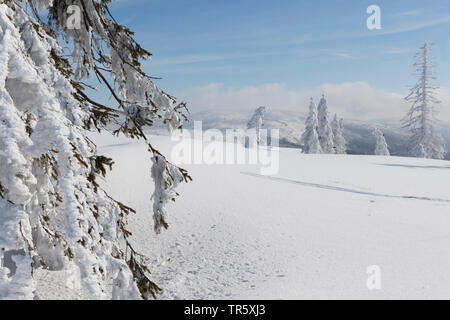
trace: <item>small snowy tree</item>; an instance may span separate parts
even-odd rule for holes
[[[322,152],[329,154],[334,153],[333,133],[330,124],[329,114],[326,100],[324,94],[320,101],[318,108],[318,132],[319,140]]]
[[[321,153],[321,150],[317,130],[318,128],[317,109],[315,104],[312,97],[309,108],[309,113],[306,122],[305,130],[301,138],[301,144],[303,145],[303,149],[304,153],[313,154]]]
[[[404,127],[409,129],[411,135],[409,148],[412,156],[418,156],[423,154],[423,157],[430,158],[443,159],[445,151],[442,137],[436,129],[435,106],[441,102],[436,99],[437,86],[432,85],[432,81],[436,79],[434,75],[434,67],[431,62],[430,53],[430,45],[426,43],[415,56],[416,60],[414,65],[416,73],[419,79],[416,85],[410,89],[410,93],[405,99],[413,104],[412,105],[407,115],[403,120]]]
[[[142,70],[140,61],[151,56],[133,38],[130,30],[115,21],[108,8],[109,0],[1,0],[0,6],[0,299],[32,299],[36,297],[33,269],[43,267],[49,270],[63,270],[78,277],[70,280],[81,283],[93,299],[107,298],[112,285],[113,298],[144,299],[154,297],[161,289],[150,280],[145,257],[136,252],[128,240],[127,217],[133,210],[108,195],[97,182],[113,166],[113,160],[98,154],[95,146],[87,137],[88,131],[115,127],[114,133],[146,141],[153,163],[151,172],[155,185],[153,213],[156,232],[167,226],[165,205],[174,198],[177,184],[190,178],[185,171],[171,164],[151,144],[144,132],[156,118],[162,119],[170,129],[180,127],[184,117],[180,111],[185,105],[176,103],[175,99],[159,89]],[[88,93],[89,86],[82,80],[97,79],[109,92],[116,103],[110,107],[95,101]],[[59,45],[59,41],[66,41],[65,50]],[[73,18],[73,12],[82,14]]]
[[[347,144],[343,134],[343,119],[338,120],[338,118],[336,114],[335,115],[331,125],[333,133],[333,137],[334,149],[336,154],[346,154]]]
[[[261,143],[261,130],[264,125],[264,118],[267,108],[263,106],[262,106],[258,108],[257,108],[249,122],[247,124],[247,130],[255,130],[256,138],[256,144],[258,147]],[[245,146],[248,148],[250,145],[250,143],[247,139]]]
[[[413,148],[411,154],[413,157],[422,158],[426,158],[426,154],[425,149],[422,144],[419,144],[415,146],[414,149]]]
[[[375,135],[376,141],[376,145],[374,153],[375,155],[386,156],[390,156],[390,153],[388,149],[388,145],[387,144],[383,133],[379,128],[375,128],[373,132],[374,137]]]

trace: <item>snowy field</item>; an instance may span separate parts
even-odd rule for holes
[[[144,144],[97,136],[95,139],[102,153],[114,158],[116,166],[105,182],[107,190],[115,197],[139,212],[129,220],[135,246],[150,257],[153,279],[164,288],[163,299],[383,299],[450,298],[450,194],[448,186],[450,179],[450,163],[445,161],[390,157],[331,155],[305,155],[294,149],[280,149],[280,170],[276,175],[268,177],[259,175],[259,167],[248,165],[186,165],[194,181],[179,188],[180,196],[170,208],[169,229],[160,235],[154,234],[150,196],[153,191],[153,183],[150,178],[150,160]],[[366,285],[367,267],[375,264],[381,268],[381,290],[369,290]],[[152,142],[164,153],[170,155],[173,144],[168,137],[152,136]],[[52,297],[49,289],[41,289],[43,297]]]

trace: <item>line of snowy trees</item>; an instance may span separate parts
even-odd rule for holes
[[[331,122],[330,120],[327,102],[324,95],[323,95],[317,108],[312,97],[309,106],[309,113],[306,120],[305,130],[301,138],[301,143],[303,146],[303,152],[311,154],[323,153],[326,154],[346,154],[346,141],[343,134],[343,119],[338,119],[336,114]]]
[[[408,152],[412,157],[443,159],[445,154],[444,140],[437,129],[436,106],[441,103],[437,98],[437,91],[439,87],[433,84],[435,78],[435,67],[430,55],[431,45],[425,42],[415,56],[414,66],[418,81],[411,89],[405,100],[411,103],[411,108],[402,122],[404,127],[411,133],[408,145]],[[338,120],[336,114],[331,124],[330,122],[326,99],[323,95],[317,108],[311,97],[308,116],[306,120],[306,127],[301,139],[304,153],[322,153],[329,154],[336,153],[341,154],[346,152],[346,143],[342,133],[343,126],[342,119]],[[379,128],[374,128],[373,133],[376,139],[374,154],[386,156],[390,154],[386,140],[383,133]]]

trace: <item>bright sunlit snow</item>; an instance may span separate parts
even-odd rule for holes
[[[450,179],[450,164],[446,161],[376,156],[325,155],[304,155],[297,149],[280,149],[280,172],[273,176],[259,176],[259,167],[246,165],[194,165],[186,166],[195,181],[180,187],[180,196],[175,204],[170,206],[169,229],[158,236],[153,232],[152,205],[149,195],[153,190],[147,176],[140,174],[142,167],[150,175],[150,164],[145,145],[96,136],[95,139],[103,153],[113,157],[116,162],[115,170],[107,177],[106,186],[112,195],[138,210],[138,214],[131,218],[134,245],[151,258],[152,278],[165,289],[161,298],[200,299],[254,299],[347,298],[365,299],[398,298],[450,298],[450,256],[448,252],[450,241],[450,197],[446,185]],[[374,265],[379,266],[381,273],[381,290],[369,290],[366,284],[368,277],[367,268]],[[168,156],[174,143],[168,137],[152,136],[153,141]],[[43,296],[53,294],[44,290]]]

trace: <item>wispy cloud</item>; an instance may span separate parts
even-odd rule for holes
[[[407,48],[394,48],[392,49],[388,49],[381,52],[384,54],[390,54],[394,55],[401,54],[411,53],[415,51],[417,49]]]
[[[407,32],[414,31],[434,26],[441,24],[448,23],[450,22],[450,15],[446,16],[445,16],[433,19],[425,20],[403,25],[390,28],[383,28],[379,31],[375,31],[371,34],[378,35],[382,35],[395,34]]]
[[[208,72],[216,72],[221,71],[228,70],[232,69],[232,66],[226,65],[204,66],[200,66],[194,65],[196,66],[188,65],[179,65],[171,67],[162,69],[155,70],[151,70],[152,75],[160,76],[160,73],[165,74],[171,73],[182,74],[195,74]]]
[[[306,35],[299,37],[295,36],[295,37],[279,39],[271,39],[271,41],[266,43],[266,45],[275,45],[279,47],[287,45],[291,46],[294,45],[301,45],[326,42],[336,40],[356,39],[374,36],[379,36],[397,34],[408,32],[416,31],[430,27],[436,26],[441,24],[450,23],[450,15],[438,17],[435,18],[425,19],[420,21],[416,18],[406,20],[402,18],[400,22],[394,21],[394,23],[389,23],[383,22],[382,29],[369,31],[370,30],[360,29],[357,31],[340,31],[336,32],[333,30],[330,32],[325,32],[320,35]],[[408,17],[407,12],[405,11],[403,16]],[[413,11],[409,12],[409,16],[413,16]]]
[[[409,11],[404,11],[396,13],[391,16],[396,17],[402,17],[411,16],[415,16],[420,14],[420,11],[418,10],[407,10]]]
[[[151,66],[161,66],[176,65],[189,64],[206,62],[223,60],[230,59],[229,55],[211,54],[189,54],[187,55],[182,55],[168,58],[164,58],[160,59],[156,58],[152,59]]]
[[[221,54],[213,53],[191,54],[186,54],[172,57],[162,58],[152,58],[152,60],[145,63],[146,66],[158,67],[167,66],[185,65],[205,63],[210,62],[214,62],[235,60],[266,56],[274,55],[279,53],[275,51],[271,52],[267,51],[262,52],[260,51],[255,51],[248,53],[235,53]]]
[[[121,7],[126,5],[128,6],[133,5],[139,3],[141,3],[149,0],[113,0],[111,4],[112,7]]]
[[[354,59],[356,58],[352,55],[348,53],[342,52],[333,52],[328,54],[330,54],[330,55],[346,59]]]

